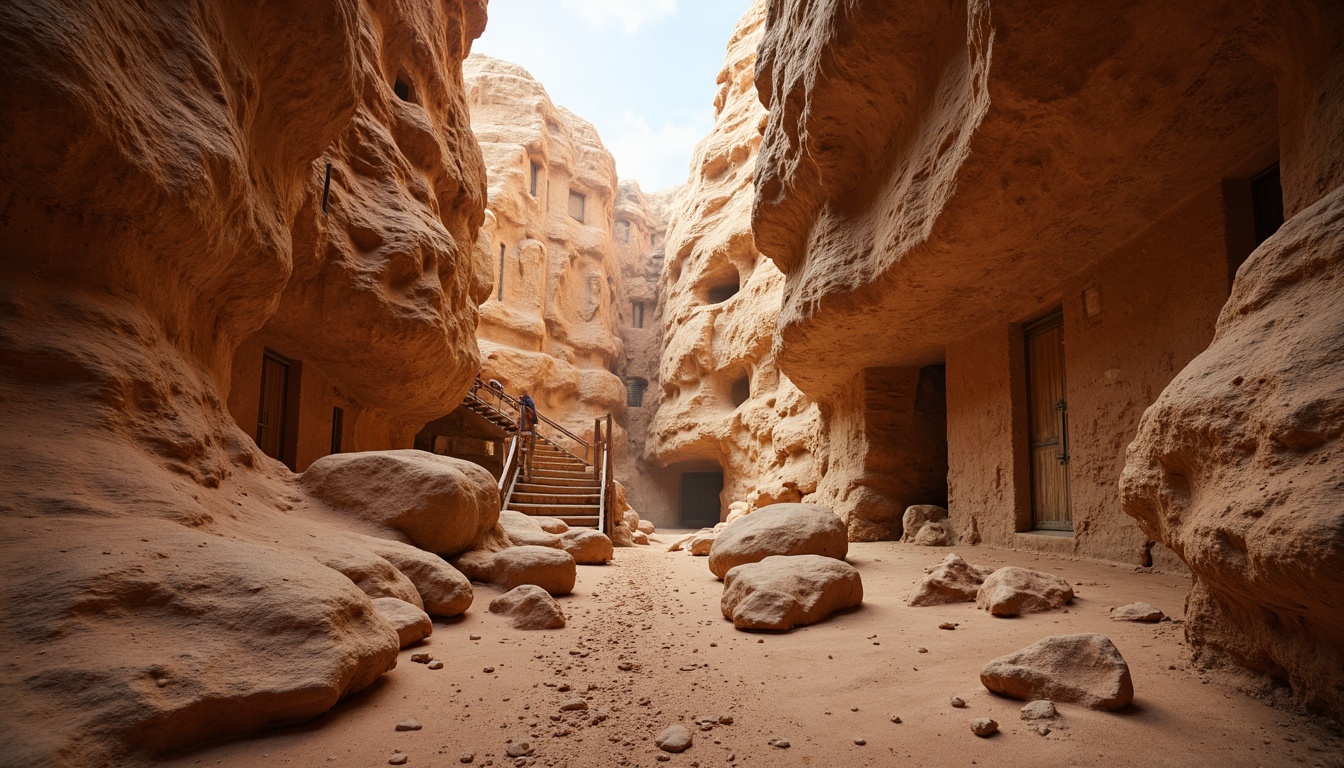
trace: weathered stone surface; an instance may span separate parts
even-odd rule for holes
[[[612,540],[604,534],[594,529],[583,528],[570,530],[561,536],[561,547],[572,556],[577,564],[584,565],[601,565],[609,562],[614,558],[613,544]]]
[[[635,545],[646,545],[650,544],[650,539],[648,534],[646,534],[642,531],[634,531],[631,535],[631,539]]]
[[[510,617],[513,628],[531,630],[564,628],[567,619],[558,603],[543,587],[523,583],[490,602],[489,612]]]
[[[523,584],[533,584],[556,596],[569,594],[573,589],[576,578],[576,562],[570,554],[562,550],[533,546],[520,546],[506,549],[494,555],[491,570],[491,583],[507,590]]]
[[[645,520],[639,520],[637,523],[637,530],[646,535],[650,535],[656,533],[656,527],[652,522]]]
[[[949,543],[946,526],[942,524],[948,518],[948,512],[944,507],[933,505],[913,505],[906,508],[902,518],[902,541],[927,546],[942,546]],[[931,529],[927,534],[924,529]]]
[[[556,518],[534,516],[533,519],[542,530],[548,533],[555,534],[562,534],[566,532],[570,529],[568,524]]]
[[[752,509],[778,502],[798,502],[817,489],[825,459],[820,410],[777,370],[771,350],[771,337],[783,295],[784,275],[755,246],[751,231],[752,181],[764,110],[757,96],[752,76],[768,4],[758,0],[742,17],[733,31],[719,75],[714,128],[697,147],[691,163],[691,177],[668,214],[667,255],[660,305],[663,329],[658,381],[662,395],[645,445],[652,461],[664,466],[682,461],[709,460],[724,468],[725,498],[738,499]]]
[[[666,752],[675,753],[684,752],[693,745],[693,738],[691,732],[684,725],[674,724],[663,730],[655,740],[656,747]]]
[[[791,556],[773,556],[734,567],[725,575],[721,611],[739,629],[768,630],[785,630],[818,622],[835,612],[858,606],[863,598],[862,580],[857,570],[841,560],[819,555],[795,555]]]
[[[0,646],[28,661],[2,670],[4,763],[19,765],[136,765],[192,745],[319,716],[396,665],[398,636],[373,608],[370,593],[418,599],[407,587],[427,580],[405,574],[364,534],[406,536],[314,499],[291,472],[256,448],[257,408],[233,410],[233,395],[261,387],[232,381],[234,350],[288,339],[279,326],[301,329],[299,345],[276,350],[303,360],[305,389],[340,390],[351,440],[375,447],[403,445],[425,412],[454,407],[476,367],[472,260],[466,250],[481,222],[485,172],[466,125],[459,61],[485,24],[484,4],[478,2],[371,4],[298,0],[269,7],[215,1],[138,5],[92,0],[75,4],[17,3],[0,13],[4,240],[0,271],[0,393],[5,413],[0,448],[0,580],[5,590]],[[392,92],[398,65],[434,98],[410,111]],[[334,168],[328,215],[319,212],[326,163]],[[397,29],[397,46],[374,45],[375,29]],[[328,288],[320,307],[309,290],[318,272]],[[396,250],[370,245],[390,229],[396,231]],[[432,142],[393,141],[408,134],[436,137]]]
[[[985,578],[976,595],[976,606],[996,616],[1008,617],[1026,613],[1032,613],[1060,609],[1073,600],[1073,590],[1066,580],[1054,575],[1019,567],[1005,567],[994,571]]]
[[[437,555],[414,547],[386,540],[369,537],[368,542],[371,550],[387,561],[413,584],[423,610],[430,615],[448,618],[462,614],[472,605],[473,591],[468,578]]]
[[[731,568],[745,563],[756,562],[772,555],[792,555],[815,554],[843,560],[849,550],[846,525],[827,508],[818,505],[785,503],[764,507],[728,526],[718,534],[709,555],[709,568],[721,580]]]
[[[419,642],[432,634],[433,628],[432,621],[427,613],[411,603],[392,597],[374,598],[373,603],[374,610],[397,632],[400,648],[404,648]]]
[[[474,550],[456,557],[451,561],[451,565],[471,581],[489,583],[493,581],[495,557],[498,552],[478,550]]]
[[[1109,619],[1116,621],[1127,621],[1151,623],[1159,622],[1165,618],[1165,614],[1158,608],[1146,602],[1138,602],[1112,608],[1109,613]]]
[[[717,538],[717,534],[711,532],[705,531],[694,534],[683,543],[682,547],[693,556],[708,556],[712,549],[713,545]]]
[[[1093,709],[1106,710],[1120,710],[1132,701],[1134,693],[1129,668],[1113,643],[1103,635],[1089,633],[1047,637],[1014,653],[990,661],[981,672],[981,681],[989,691],[1014,698],[1028,700],[1047,699],[1058,702],[1076,703]]]
[[[1029,702],[1020,709],[1020,718],[1024,720],[1053,719],[1059,715],[1052,701],[1042,699]]]
[[[907,599],[907,604],[913,606],[930,606],[950,603],[974,601],[985,579],[993,570],[972,565],[954,553],[949,555],[922,580],[913,587]]]
[[[499,523],[512,545],[523,546],[539,546],[560,549],[564,548],[560,535],[545,531],[538,519],[517,511],[505,509],[499,512]]]
[[[494,480],[487,470],[470,462],[413,450],[333,454],[315,461],[301,476],[302,487],[337,513],[349,515],[387,530],[388,536],[406,540],[420,548],[443,555],[453,555],[469,550],[494,526],[499,514],[499,494]]]

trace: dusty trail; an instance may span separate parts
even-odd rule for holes
[[[1077,586],[1078,598],[1068,612],[998,620],[967,605],[908,609],[902,600],[911,584],[949,551],[886,543],[852,545],[850,560],[863,574],[866,598],[862,609],[786,635],[738,633],[717,611],[721,586],[701,559],[651,548],[618,550],[616,563],[602,567],[580,567],[575,596],[562,599],[570,624],[561,631],[518,632],[484,609],[499,592],[478,585],[475,607],[459,621],[439,623],[428,642],[402,652],[398,667],[377,688],[346,702],[320,721],[166,760],[164,766],[381,766],[399,749],[413,766],[487,765],[560,767],[785,765],[816,766],[956,765],[1261,766],[1344,766],[1344,742],[1310,718],[1294,715],[1205,680],[1190,669],[1178,622],[1144,625],[1108,621],[1107,608],[1142,598],[1179,617],[1186,587],[1182,578],[1098,563],[965,547],[954,550],[978,564],[1025,565],[1061,574]],[[994,697],[977,682],[984,661],[1050,634],[1097,630],[1113,638],[1133,669],[1136,705],[1124,714],[1106,714],[1063,705],[1049,735],[1039,735],[1017,713],[1023,703]],[[652,743],[660,731],[676,722],[693,729],[694,745],[683,754],[667,755]],[[987,740],[971,735],[968,723],[979,716],[996,718],[1004,732]],[[439,671],[410,661],[411,654],[428,651],[447,665]],[[733,722],[697,730],[697,718],[726,716]],[[511,742],[526,742],[532,753],[515,758],[506,753]],[[397,722],[418,719],[423,729],[397,733]],[[587,709],[561,712],[561,705],[581,697]],[[953,695],[967,700],[966,710],[948,706]],[[767,744],[775,736],[791,742],[786,750]],[[953,632],[936,628],[947,620],[959,623]]]

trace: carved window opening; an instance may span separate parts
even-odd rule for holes
[[[568,213],[571,217],[580,222],[585,222],[585,194],[571,190],[568,199]]]
[[[626,380],[627,398],[627,406],[633,408],[642,407],[644,395],[648,385],[647,381],[641,378],[632,378]]]
[[[332,412],[332,422],[331,435],[330,454],[336,454],[341,453],[343,440],[343,420],[344,412],[341,407],[333,407]]]
[[[623,220],[618,220],[616,223],[616,237],[622,242],[627,243],[630,241],[631,225],[629,221]]]
[[[411,83],[410,79],[404,72],[400,72],[395,81],[393,87],[394,92],[398,99],[405,102],[418,103],[413,85]]]
[[[710,287],[707,296],[707,300],[709,304],[716,304],[724,302],[736,295],[740,289],[739,279],[735,276],[731,281],[718,284]]]
[[[742,406],[751,397],[750,376],[744,371],[739,378],[732,383],[730,394],[734,407]]]
[[[1251,187],[1255,234],[1255,241],[1257,246],[1274,234],[1284,222],[1283,203],[1279,164],[1275,164],[1251,178]]]
[[[632,301],[631,309],[632,309],[631,319],[632,327],[639,329],[644,327],[644,319],[645,307],[643,301]]]
[[[535,161],[530,162],[530,194],[535,198],[539,196],[540,181],[541,175],[541,165]]]

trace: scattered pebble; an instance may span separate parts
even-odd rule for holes
[[[442,661],[436,660],[432,660],[427,666],[428,669],[435,670],[443,669],[444,665]]]
[[[529,742],[517,740],[510,740],[507,745],[506,752],[509,757],[517,758],[529,756],[534,752],[533,748]]]
[[[731,715],[723,715],[718,718],[718,723],[722,725],[732,725],[734,722],[734,717]]]
[[[917,649],[919,653],[927,653],[929,652],[927,648],[925,647],[920,647]]]
[[[955,708],[964,708],[968,705],[961,697],[953,696],[950,700],[951,706]]]
[[[1024,720],[1032,720],[1047,719],[1057,717],[1057,710],[1051,701],[1047,700],[1035,700],[1022,707],[1020,711],[1020,717]]]
[[[432,659],[432,655],[427,652],[418,652],[412,654],[411,659],[413,663],[429,663]]]
[[[421,730],[423,726],[418,720],[411,718],[398,723],[395,727],[395,731],[416,731]]]
[[[949,622],[943,622],[938,625],[938,628],[942,630],[955,630],[959,623]]]
[[[788,749],[791,745],[789,741],[780,737],[772,737],[767,743],[771,746],[781,749]]]
[[[484,667],[483,672],[488,674],[493,673],[494,673],[495,669],[493,666],[486,666],[488,667]]]
[[[974,734],[981,737],[988,737],[999,731],[999,725],[995,720],[987,718],[979,718],[971,722],[971,729]]]
[[[862,746],[866,745],[866,740],[862,738],[856,738],[852,740],[855,745]]]
[[[392,756],[388,760],[389,765],[403,765],[407,763],[409,758],[406,754],[399,752],[394,752]]]
[[[1049,727],[1042,725],[1038,725],[1034,726],[1033,730],[1041,736],[1045,736],[1052,732]]]
[[[560,705],[560,711],[583,711],[588,709],[588,702],[581,698],[575,698],[566,701]]]
[[[617,666],[619,670],[624,671],[631,671],[634,667],[634,663],[628,662],[620,662]]]
[[[469,640],[477,641],[481,639],[481,635],[472,634],[470,635],[469,636]]]
[[[890,719],[891,723],[900,724],[903,722],[901,717],[893,715]]]
[[[664,729],[655,740],[656,746],[665,752],[678,753],[683,752],[693,745],[693,736],[687,728],[679,724],[674,724]]]
[[[460,756],[459,761],[464,764],[468,764],[473,762],[475,758],[474,753],[467,752],[469,753],[464,753]]]

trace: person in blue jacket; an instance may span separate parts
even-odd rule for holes
[[[535,431],[537,420],[537,413],[535,403],[526,390],[524,390],[519,400],[521,407],[521,427],[523,431],[530,432]]]

